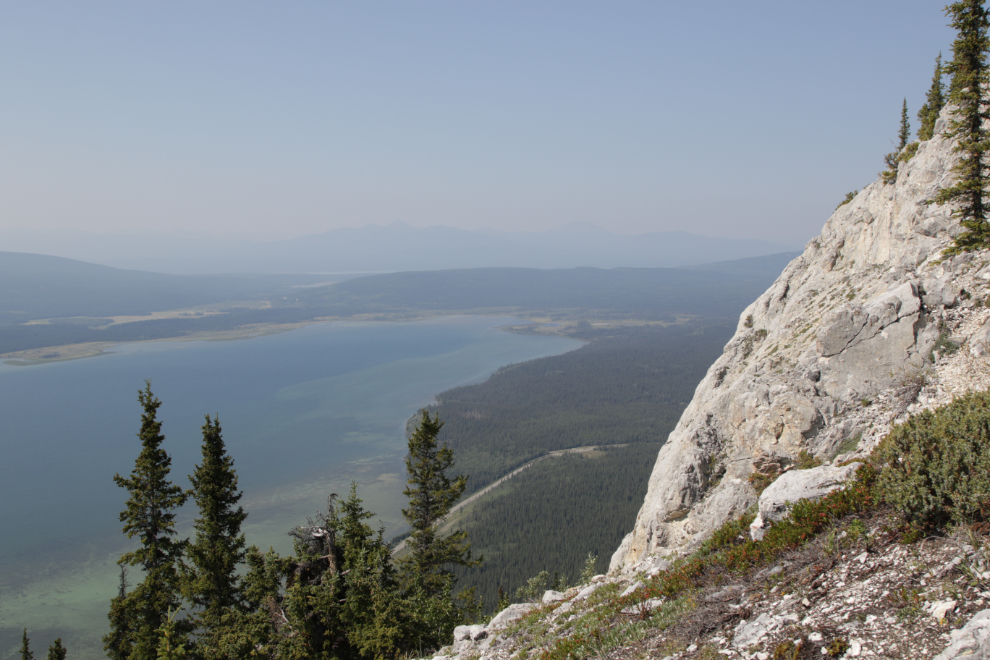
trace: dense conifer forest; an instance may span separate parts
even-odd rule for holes
[[[443,392],[430,410],[446,421],[439,438],[454,450],[457,471],[470,476],[467,493],[477,492],[521,465],[554,451],[596,445],[607,450],[542,460],[467,507],[453,522],[468,532],[477,553],[486,557],[481,568],[458,569],[459,586],[476,587],[487,611],[496,608],[498,587],[510,595],[543,569],[568,581],[576,579],[589,552],[598,556],[597,570],[604,571],[611,553],[632,526],[647,489],[648,478],[659,449],[693,395],[695,388],[734,330],[732,323],[710,321],[667,326],[645,326],[585,331],[590,342],[577,351],[505,367],[483,383]]]
[[[498,588],[511,595],[529,579],[544,570],[568,584],[575,584],[589,553],[597,557],[594,572],[606,572],[611,554],[632,527],[644,496],[660,444],[641,443],[623,447],[609,447],[602,451],[569,454],[541,461],[511,479],[474,505],[470,505],[454,524],[468,533],[475,553],[485,557],[482,567],[455,570],[461,587],[475,586],[488,612],[494,611],[498,601]]]
[[[457,469],[470,476],[467,493],[475,492],[519,466],[551,451],[585,446],[664,442],[709,366],[719,354],[735,328],[728,323],[689,323],[681,325],[624,328],[590,333],[591,342],[574,352],[504,367],[482,384],[458,388],[438,395],[438,404],[429,408],[446,421],[439,438],[453,449],[457,458]]]

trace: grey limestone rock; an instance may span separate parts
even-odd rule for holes
[[[732,643],[737,649],[744,649],[759,642],[771,630],[777,626],[774,621],[768,614],[762,613],[755,619],[751,621],[743,620],[736,628]]]
[[[970,660],[990,660],[990,610],[982,610],[975,615],[964,627],[951,633],[950,643],[944,651],[934,658],[934,660],[955,660],[963,658]]]
[[[650,481],[648,492],[633,529],[613,556],[609,571],[631,571],[652,555],[676,555],[690,550],[728,519],[742,514],[758,500],[748,478],[767,465],[792,466],[804,451],[828,462],[845,440],[860,435],[857,451],[869,451],[883,433],[886,422],[870,424],[861,413],[864,407],[879,397],[887,397],[906,410],[919,390],[908,385],[930,367],[942,312],[950,305],[961,305],[955,276],[969,266],[966,255],[939,262],[942,252],[960,228],[948,207],[927,203],[941,186],[951,185],[956,154],[952,140],[940,135],[921,143],[915,156],[900,165],[895,183],[874,182],[833,213],[822,230],[785,269],[773,285],[741,314],[735,334],[696,390],[695,395],[659,453]]]
[[[634,606],[628,607],[621,610],[622,614],[635,615],[640,615],[661,606],[665,602],[665,598],[651,598],[653,599],[648,599]]]
[[[789,505],[802,499],[815,500],[842,487],[844,483],[852,479],[861,463],[852,463],[842,467],[834,467],[826,465],[804,470],[792,470],[784,473],[762,492],[758,500],[759,514],[750,527],[751,537],[755,540],[762,539],[766,523],[781,521],[789,515]]]
[[[542,598],[542,603],[545,604],[566,600],[567,598],[566,593],[551,590],[547,590],[544,594]]]
[[[474,625],[464,625],[455,627],[454,632],[454,642],[469,641],[478,641],[487,637],[487,630],[485,626],[476,624]]]
[[[578,593],[574,598],[572,602],[578,602],[586,599],[592,594],[599,588],[604,585],[602,583],[593,583],[582,589]]]
[[[518,603],[510,605],[495,616],[490,622],[487,627],[487,631],[492,631],[505,628],[512,622],[522,617],[538,606],[536,603]]]
[[[638,580],[629,586],[620,594],[620,598],[625,597],[633,593],[644,586],[644,582]]]
[[[976,357],[982,357],[990,354],[990,318],[980,328],[969,340],[969,349],[971,354]]]

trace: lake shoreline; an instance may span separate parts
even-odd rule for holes
[[[374,314],[344,317],[322,317],[311,320],[285,324],[267,323],[240,327],[232,330],[209,331],[177,336],[134,341],[80,343],[38,348],[0,354],[0,362],[12,366],[23,367],[102,356],[112,353],[112,348],[120,345],[162,342],[207,341],[239,341],[278,334],[317,324],[348,322],[358,323],[371,322],[413,322],[439,318],[466,316],[514,316],[510,314],[488,313],[462,313],[429,312],[398,317],[392,315]],[[515,316],[526,323],[499,326],[500,330],[520,334],[531,334],[549,336],[566,336],[571,325],[553,321],[549,316],[540,315],[527,318],[521,315]]]
[[[106,607],[116,590],[118,553],[129,545],[116,522],[126,495],[109,478],[133,469],[136,423],[133,396],[142,379],[153,378],[155,394],[164,402],[162,413],[175,480],[181,481],[199,458],[199,438],[204,412],[220,413],[229,450],[235,459],[246,508],[251,513],[245,529],[252,543],[288,552],[286,531],[324,509],[328,492],[343,494],[354,480],[367,509],[394,535],[402,523],[405,437],[402,431],[408,419],[446,389],[481,380],[502,366],[578,349],[581,341],[528,337],[494,330],[525,323],[515,316],[432,314],[413,323],[384,322],[380,319],[321,319],[299,324],[252,327],[250,331],[163,340],[77,345],[72,359],[47,359],[45,368],[26,369],[0,364],[11,397],[4,435],[9,459],[0,469],[14,494],[2,514],[7,531],[0,559],[0,645],[14,649],[24,626],[41,638],[60,636],[79,660],[102,657],[100,640],[106,621]],[[54,530],[45,521],[56,508],[69,523]],[[180,513],[179,526],[187,535],[193,511]],[[86,353],[109,356],[104,360],[81,360]],[[230,341],[258,337],[258,342]]]

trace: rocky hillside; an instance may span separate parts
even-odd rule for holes
[[[663,593],[671,580],[666,569],[635,575],[596,576],[591,583],[563,592],[546,592],[541,603],[513,604],[486,625],[458,627],[453,645],[442,650],[435,660],[500,660],[600,658],[604,660],[746,658],[756,660],[785,660],[870,657],[921,660],[984,660],[990,647],[990,610],[984,609],[990,596],[990,550],[972,538],[944,537],[906,547],[889,531],[896,521],[879,514],[824,535],[797,550],[786,552],[768,565],[737,574],[715,571],[708,579],[678,591]]]
[[[960,227],[945,207],[925,203],[952,178],[953,145],[937,133],[932,140],[921,143],[915,156],[900,165],[895,184],[876,181],[834,212],[822,231],[786,269],[772,286],[743,312],[736,333],[697,389],[693,399],[658,456],[648,492],[634,528],[613,556],[611,571],[629,571],[655,555],[675,555],[691,549],[729,518],[740,515],[757,501],[755,486],[798,462],[803,450],[826,462],[839,462],[871,450],[893,423],[919,408],[947,402],[953,394],[990,385],[983,324],[990,312],[982,305],[990,289],[986,254],[968,254],[940,263],[941,254]],[[967,344],[964,350],[946,356],[957,344]],[[937,130],[945,129],[944,113]]]
[[[952,179],[953,144],[939,135],[947,125],[944,112],[933,139],[920,144],[914,157],[900,164],[895,182],[876,181],[834,212],[820,235],[742,315],[735,335],[710,369],[658,457],[636,526],[613,556],[609,573],[564,593],[546,592],[541,603],[514,604],[485,626],[461,627],[441,655],[462,658],[720,658],[792,659],[817,657],[990,658],[990,540],[970,530],[905,545],[898,517],[876,505],[868,471],[856,469],[894,424],[921,410],[944,405],[963,392],[990,388],[990,250],[942,260],[942,254],[960,228],[948,209],[925,202]],[[817,500],[786,520],[788,505],[806,496]]]

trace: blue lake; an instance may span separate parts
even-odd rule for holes
[[[484,379],[500,366],[573,350],[581,344],[572,339],[511,334],[497,329],[513,319],[486,317],[450,317],[410,323],[341,323],[314,325],[285,333],[237,341],[152,342],[121,345],[99,357],[29,366],[0,366],[0,656],[13,651],[26,625],[37,656],[57,634],[68,644],[70,658],[103,657],[99,640],[106,628],[106,609],[116,588],[116,557],[128,547],[117,518],[127,494],[112,483],[114,473],[129,474],[140,446],[136,436],[141,416],[136,394],[147,378],[163,404],[158,413],[173,462],[173,480],[184,487],[198,457],[204,414],[219,414],[227,447],[234,459],[249,516],[246,528],[249,543],[289,550],[287,530],[321,510],[330,492],[345,492],[351,480],[358,481],[360,495],[390,533],[400,531],[405,447],[404,427],[407,419],[444,389]],[[196,512],[187,509],[180,517],[180,528],[186,528]]]

